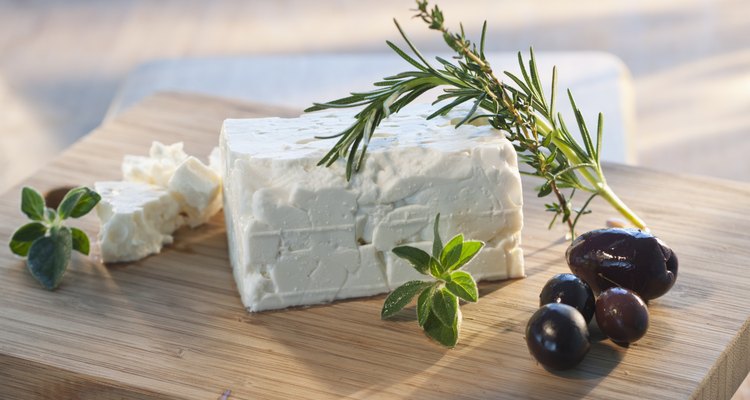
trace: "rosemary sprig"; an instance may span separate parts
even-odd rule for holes
[[[341,157],[346,157],[347,180],[361,167],[372,134],[382,120],[390,114],[395,113],[430,89],[444,87],[434,104],[445,103],[427,119],[443,115],[460,105],[468,102],[472,104],[467,114],[455,127],[485,117],[493,127],[504,132],[516,149],[520,160],[531,168],[523,173],[543,179],[543,183],[537,188],[539,197],[554,194],[554,201],[546,205],[546,210],[554,214],[550,226],[560,217],[575,239],[575,228],[581,216],[590,212],[588,207],[593,198],[599,195],[638,228],[647,229],[644,221],[625,205],[607,184],[600,162],[600,155],[603,131],[603,115],[599,114],[594,141],[569,89],[568,98],[573,111],[583,147],[573,136],[562,117],[556,110],[556,94],[557,70],[553,68],[549,102],[542,87],[533,50],[526,61],[519,51],[518,58],[521,75],[504,72],[512,84],[500,80],[493,71],[484,54],[487,23],[483,25],[479,46],[467,39],[462,24],[458,33],[451,32],[445,25],[442,11],[436,6],[429,9],[427,0],[417,0],[416,18],[423,20],[431,29],[440,32],[448,46],[456,52],[455,63],[436,56],[439,67],[433,67],[410,41],[399,24],[394,20],[395,25],[414,56],[413,57],[388,40],[386,44],[416,69],[385,78],[374,84],[377,88],[369,92],[353,93],[347,97],[326,103],[316,103],[305,112],[336,108],[363,107],[355,116],[355,123],[342,132],[329,138],[339,139],[318,165],[330,166]],[[581,207],[573,207],[572,199],[576,192],[584,192],[588,196]]]

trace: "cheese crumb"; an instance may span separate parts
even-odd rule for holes
[[[190,156],[178,167],[167,184],[168,191],[173,195],[180,205],[181,210],[187,215],[187,222],[190,227],[196,227],[205,223],[222,208],[221,183],[220,177],[214,171],[194,157]]]
[[[150,147],[149,156],[144,156],[126,155],[123,160],[122,169],[123,177],[125,181],[148,183],[162,187],[166,187],[169,180],[176,170],[189,156],[183,150],[184,144],[180,142],[167,146],[155,140]]]

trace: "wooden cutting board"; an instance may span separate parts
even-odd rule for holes
[[[626,350],[604,340],[595,342],[583,363],[573,371],[549,372],[536,363],[525,348],[524,331],[527,320],[537,307],[539,290],[553,274],[568,271],[562,256],[567,245],[560,230],[547,231],[548,216],[533,191],[534,180],[525,181],[525,225],[523,238],[528,278],[480,285],[481,301],[463,306],[464,321],[461,341],[454,350],[443,349],[422,336],[411,308],[395,321],[381,321],[378,314],[385,296],[337,302],[333,304],[257,314],[246,313],[237,294],[227,258],[226,238],[221,214],[205,227],[178,232],[175,245],[140,262],[106,267],[94,259],[75,256],[61,287],[55,292],[44,291],[28,274],[23,261],[12,256],[5,245],[0,246],[0,390],[2,399],[100,399],[143,398],[214,399],[231,389],[230,399],[299,398],[610,398],[663,399],[689,398],[717,399],[730,397],[750,369],[750,185],[712,179],[674,175],[609,164],[606,172],[613,187],[680,256],[679,280],[670,293],[650,303],[651,327],[646,337]],[[217,141],[223,118],[295,114],[287,110],[185,94],[161,94],[149,99],[90,134],[24,183],[42,190],[120,178],[119,165],[124,154],[145,154],[152,140],[185,142],[187,152],[205,157]],[[0,198],[0,237],[5,241],[24,220],[19,210],[20,191],[15,188]],[[595,213],[586,218],[583,229],[599,228],[612,213],[603,203],[595,203]],[[75,222],[93,236],[98,230],[95,216]]]

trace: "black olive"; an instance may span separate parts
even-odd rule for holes
[[[581,313],[569,305],[557,303],[550,303],[543,306],[533,314],[527,325],[526,332],[526,342],[529,350],[536,360],[547,368],[560,370],[573,368],[582,360],[589,350],[590,346],[588,328],[585,320]]]
[[[45,205],[53,209],[57,209],[59,205],[64,197],[69,191],[73,189],[73,187],[63,186],[52,189],[45,194]]]
[[[616,343],[633,343],[645,335],[649,325],[649,315],[647,307],[641,298],[632,291],[624,288],[614,287],[603,291],[596,301],[596,320],[601,331]]]
[[[644,300],[654,299],[666,293],[673,285],[677,277],[678,263],[675,253],[662,241],[649,233],[634,229],[612,228],[590,231],[577,237],[566,251],[566,258],[572,272],[588,283],[594,292],[598,293],[610,287],[623,287],[633,290]]]
[[[591,321],[595,310],[595,298],[591,289],[585,282],[575,275],[570,273],[564,273],[553,276],[544,286],[540,294],[540,306],[550,303],[560,303],[569,305],[577,309],[584,317],[587,324]]]

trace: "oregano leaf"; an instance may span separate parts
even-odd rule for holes
[[[9,247],[11,250],[11,252],[21,257],[27,257],[28,253],[33,242],[27,242],[13,241],[13,240],[9,243]]]
[[[78,218],[85,215],[93,209],[100,200],[101,198],[99,194],[86,187],[79,187],[71,190],[67,193],[61,202],[57,210],[59,217],[65,219],[69,217],[74,218]]]
[[[440,214],[438,213],[435,218],[434,226],[433,255],[434,258],[439,259],[442,251],[443,247],[439,232],[439,224]]]
[[[440,258],[441,263],[448,269],[453,265],[458,262],[461,255],[464,238],[462,234],[459,234],[455,236],[446,244],[441,253]]]
[[[443,246],[439,231],[439,213],[435,219],[434,229],[433,256],[420,249],[409,246],[398,246],[391,250],[395,255],[408,261],[418,272],[431,275],[434,279],[432,282],[410,281],[396,289],[385,299],[380,318],[387,319],[399,312],[417,296],[416,314],[418,323],[424,330],[426,335],[444,346],[453,347],[457,343],[461,324],[461,313],[459,299],[475,303],[478,299],[478,289],[475,281],[469,272],[457,271],[475,256],[485,244],[481,241],[465,240],[463,234],[457,234]]]
[[[475,281],[471,275],[464,271],[454,271],[449,276],[449,280],[446,281],[446,288],[458,297],[469,302],[476,302],[478,299],[478,289]]]
[[[429,270],[430,268],[430,273],[434,278],[439,279],[441,277],[445,270],[444,266],[440,263],[440,261],[433,257],[430,258]]]
[[[89,239],[85,232],[77,228],[73,227],[71,228],[72,242],[72,249],[77,251],[82,254],[88,255],[90,250],[90,244]]]
[[[45,288],[49,290],[54,290],[59,285],[66,270],[70,258],[72,246],[72,238],[70,229],[64,227],[50,231],[50,235],[38,239],[33,242],[30,248],[27,262],[27,266],[33,277]]]
[[[435,314],[431,313],[427,319],[423,327],[426,335],[437,342],[444,346],[452,348],[457,344],[459,333],[457,324],[449,325],[443,324],[439,318]]]
[[[432,313],[445,325],[453,325],[457,323],[458,298],[446,288],[444,288],[435,291],[432,297],[432,305],[431,303]]]
[[[419,272],[423,274],[428,274],[431,256],[426,252],[418,248],[407,246],[399,246],[392,249],[392,252],[397,256],[406,260]]]
[[[85,192],[79,199],[72,211],[70,212],[69,216],[73,218],[79,218],[87,214],[98,204],[101,199],[100,195],[94,191],[88,188],[84,188]]]
[[[27,256],[32,243],[39,238],[44,236],[47,231],[47,227],[43,224],[39,222],[33,222],[25,225],[18,229],[12,236],[9,246],[13,253],[22,257]]]
[[[61,219],[66,219],[77,203],[80,198],[84,193],[84,187],[79,187],[70,190],[63,198],[57,208],[57,212]]]
[[[421,292],[418,298],[417,305],[417,316],[418,322],[420,326],[424,326],[431,312],[432,296],[435,290],[436,285],[432,284]]]
[[[38,221],[44,220],[45,212],[45,204],[44,199],[41,194],[31,187],[24,187],[22,190],[21,209],[23,213],[27,215],[31,220]]]
[[[81,229],[64,226],[64,220],[69,217],[78,218],[90,212],[98,203],[101,199],[100,195],[91,189],[84,187],[79,187],[68,191],[60,202],[57,210],[47,207],[41,194],[32,188],[23,187],[21,197],[21,211],[34,222],[28,223],[18,228],[11,238],[9,244],[11,251],[15,254],[26,258],[27,267],[32,276],[45,288],[49,290],[55,289],[60,283],[70,261],[72,249],[88,256],[90,250],[90,242],[88,237]]]
[[[485,242],[479,241],[470,240],[462,242],[461,253],[457,262],[448,267],[448,271],[454,271],[460,269],[474,258],[484,246]]]
[[[411,302],[414,297],[425,287],[431,283],[417,280],[413,280],[405,283],[390,293],[384,303],[381,313],[381,319],[388,319],[400,311]]]

